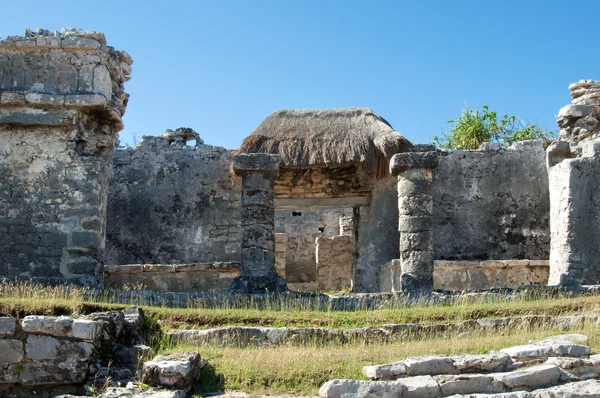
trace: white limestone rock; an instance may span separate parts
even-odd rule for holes
[[[434,376],[434,378],[440,386],[443,396],[458,394],[487,393],[499,393],[505,390],[504,386],[489,375],[475,374],[469,375],[444,375]]]
[[[424,375],[451,374],[456,372],[452,358],[444,356],[420,356],[416,357],[411,357],[404,360],[404,364],[406,368],[406,373],[411,376]]]
[[[432,376],[416,376],[403,379],[399,381],[403,385],[402,396],[404,398],[417,398],[436,397],[440,396],[440,392],[438,384]]]
[[[142,382],[154,387],[161,386],[165,386],[171,388],[183,389],[187,391],[191,390],[195,384],[199,381],[200,376],[200,372],[207,362],[201,359],[199,352],[189,352],[187,353],[176,353],[168,355],[160,355],[156,357],[151,361],[144,363],[143,370]]]
[[[530,389],[539,388],[554,384],[559,381],[561,373],[560,369],[556,366],[552,365],[541,365],[511,372],[490,374],[492,377],[503,384],[508,388],[513,389],[521,387]]]
[[[406,375],[406,368],[403,361],[393,363],[380,365],[364,366],[362,372],[365,377],[371,380],[393,380],[399,377]]]
[[[361,381],[351,380],[335,379],[327,382],[319,389],[319,396],[323,398],[398,398],[402,396],[404,385],[396,381],[391,381],[387,382],[381,381]]]

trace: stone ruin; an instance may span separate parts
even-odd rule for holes
[[[123,128],[122,118],[128,101],[123,85],[129,78],[132,61],[128,54],[108,46],[102,32],[86,32],[76,29],[64,29],[53,34],[45,30],[27,31],[24,37],[8,37],[0,42],[0,217],[3,221],[0,227],[0,241],[3,249],[0,255],[0,275],[9,278],[26,278],[44,283],[70,282],[95,286],[102,285],[103,275],[107,201],[112,158],[118,132]]]
[[[11,280],[23,279],[52,284],[68,282],[95,287],[143,286],[156,291],[192,292],[230,289],[248,293],[287,290],[377,292],[448,290],[461,291],[551,284],[570,285],[599,283],[597,232],[600,224],[600,190],[594,178],[598,170],[600,83],[586,79],[570,86],[573,102],[560,110],[557,121],[562,133],[546,150],[544,141],[519,142],[505,149],[488,142],[476,151],[443,151],[429,145],[412,145],[376,113],[364,108],[317,111],[277,111],[270,116],[235,151],[208,145],[191,128],[168,129],[163,136],[145,136],[136,147],[116,147],[128,98],[123,88],[131,72],[131,57],[107,45],[103,33],[68,29],[53,33],[41,29],[0,41],[0,217],[5,221],[0,226],[0,277]]]

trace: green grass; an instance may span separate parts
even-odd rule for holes
[[[181,345],[171,346],[161,333],[153,333],[150,343],[161,353],[165,352],[194,350],[199,352],[211,364],[205,370],[198,393],[227,389],[254,393],[315,395],[325,381],[336,378],[362,379],[361,370],[363,366],[400,360],[408,356],[428,354],[481,353],[561,333],[557,330],[540,327],[531,329],[507,329],[494,332],[473,332],[450,338],[415,336],[395,343],[362,345],[356,344],[296,347],[288,346],[243,349],[211,346],[198,347]],[[341,329],[397,323],[448,323],[474,319],[527,315],[572,315],[600,308],[600,294],[571,297],[545,292],[527,292],[516,296],[460,296],[442,303],[433,304],[423,301],[407,301],[383,302],[375,309],[360,308],[354,311],[336,311],[328,308],[318,311],[315,304],[308,301],[297,302],[290,301],[256,302],[226,302],[209,307],[207,303],[190,300],[187,308],[172,308],[143,305],[149,327],[160,328],[164,331],[174,328],[205,328],[230,325],[249,325],[301,327],[329,327]],[[9,314],[20,317],[32,314],[57,315],[73,315],[127,308],[128,304],[115,304],[110,292],[101,296],[89,295],[81,288],[45,287],[26,283],[10,284],[0,284],[0,314]],[[580,332],[590,336],[590,344],[597,353],[600,348],[600,328],[586,327],[572,332]]]
[[[230,391],[241,391],[253,394],[293,394],[315,396],[322,384],[331,379],[342,378],[364,380],[361,371],[363,366],[398,361],[410,356],[435,354],[484,353],[510,346],[524,344],[533,339],[539,339],[561,333],[551,329],[533,329],[531,330],[515,330],[502,332],[470,334],[462,337],[427,339],[388,344],[372,345],[354,345],[315,347],[284,347],[240,349],[232,348],[181,346],[170,347],[167,352],[182,351],[199,351],[203,358],[208,359],[211,367],[205,370],[206,380],[198,389],[198,393],[215,391],[223,388]],[[600,329],[589,327],[570,332],[586,334],[590,339],[589,343],[597,353],[600,348]]]
[[[246,304],[244,308],[230,308],[229,303],[221,307],[207,308],[205,303],[198,303],[190,300],[187,308],[170,308],[162,306],[140,305],[149,317],[160,320],[163,328],[207,328],[234,325],[245,325],[301,327],[327,327],[343,329],[397,323],[447,323],[475,319],[537,314],[558,316],[579,313],[600,308],[600,294],[575,297],[564,297],[537,292],[511,297],[498,296],[486,297],[459,296],[445,304],[431,304],[419,301],[413,303],[400,301],[390,304],[385,302],[376,309],[359,309],[354,311],[314,310],[315,305],[305,303],[290,310],[281,309],[290,307],[289,303],[273,305]],[[9,314],[20,317],[30,314],[55,315],[85,314],[94,312],[125,308],[130,305],[113,303],[109,295],[87,298],[81,288],[45,287],[22,283],[18,284],[0,284],[0,313]]]

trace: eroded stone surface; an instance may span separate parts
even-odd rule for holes
[[[198,381],[200,376],[200,371],[206,364],[197,352],[189,353],[178,353],[167,355],[162,355],[155,357],[152,361],[144,362],[142,382],[152,386],[165,386],[171,388],[177,388],[187,390],[191,390]]]

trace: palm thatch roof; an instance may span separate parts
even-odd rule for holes
[[[342,109],[314,110],[278,110],[266,118],[243,142],[238,153],[266,153],[279,154],[286,166],[319,166],[324,167],[357,163],[363,163],[368,168],[376,171],[379,177],[386,174],[388,161],[394,154],[410,150],[413,146],[404,136],[394,130],[388,122],[368,108],[344,108]]]

